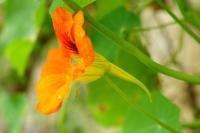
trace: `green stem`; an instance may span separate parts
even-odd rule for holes
[[[178,55],[179,55],[183,47],[184,41],[183,42],[184,38],[184,33],[182,29],[180,34],[179,41],[179,45],[177,49],[171,56],[171,62],[173,62],[177,64],[177,63],[176,59]]]
[[[136,111],[141,113],[148,117],[150,119],[157,123],[162,127],[166,129],[172,133],[178,133],[177,131],[163,122],[155,117],[155,116],[146,111],[141,108],[139,108],[136,106],[134,106],[134,108]],[[111,86],[112,90],[113,88],[119,96],[124,99],[125,102],[131,107],[133,104],[129,101],[128,97],[115,83],[108,77],[105,78],[105,79],[107,83]]]
[[[157,71],[161,73],[177,79],[178,79],[192,83],[200,84],[200,77],[196,76],[189,75],[182,72],[171,69],[157,63],[152,60],[146,55],[138,49],[130,44],[130,43],[124,40],[120,37],[115,34],[104,26],[93,19],[87,12],[83,10],[85,17],[90,25],[95,29],[98,31],[107,38],[115,42],[116,46],[117,46],[123,50],[134,56],[144,64],[148,67],[155,71]],[[77,11],[82,9],[75,3],[70,0],[65,0],[66,3],[73,9]]]
[[[132,29],[133,31],[140,32],[146,32],[159,29],[161,28],[165,28],[172,25],[177,24],[176,22],[168,22],[170,23],[161,24],[156,26],[142,27],[143,28],[137,27]]]
[[[66,111],[67,106],[67,102],[65,102],[64,101],[63,106],[59,113],[58,124],[58,126],[60,133],[67,133],[66,125],[66,121],[67,117],[66,119],[67,115],[67,109]]]
[[[197,122],[189,123],[182,124],[182,127],[185,128],[199,129],[200,129],[200,121],[195,121]]]
[[[155,1],[153,0],[146,0],[144,1],[138,5],[138,7],[133,11],[137,14],[139,14],[141,12],[148,6]]]
[[[126,103],[131,107],[133,105],[129,100],[126,94],[113,82],[112,81],[109,77],[105,77],[106,82],[109,84],[112,89],[114,89],[114,90]]]
[[[142,113],[157,123],[162,127],[166,129],[172,133],[180,133],[173,128],[169,126],[157,118],[155,118],[157,117],[153,115],[148,112],[147,112],[144,110],[140,108],[135,108],[135,110]]]
[[[174,13],[170,11],[170,9],[161,1],[163,0],[157,0],[158,4],[173,18],[189,35],[192,35],[190,36],[194,38],[193,39],[197,41],[200,46],[200,37],[197,35],[191,30],[180,20],[178,18]]]

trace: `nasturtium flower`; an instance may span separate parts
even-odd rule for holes
[[[47,115],[58,111],[60,108],[64,99],[69,96],[71,87],[74,81],[90,82],[99,78],[107,72],[108,72],[120,78],[128,81],[132,83],[136,84],[147,93],[149,97],[151,96],[148,90],[145,85],[136,78],[120,68],[115,65],[111,63],[99,54],[94,52],[90,39],[87,35],[83,28],[84,21],[84,17],[82,11],[78,11],[74,16],[62,7],[58,7],[53,13],[53,25],[56,35],[59,42],[59,48],[53,48],[49,51],[48,55],[47,60],[43,66],[39,81],[38,82],[36,88],[38,100],[37,106],[37,110],[42,113]]]
[[[84,17],[81,11],[78,12],[73,16],[66,10],[62,7],[58,7],[53,13],[53,25],[57,38],[59,42],[60,46],[59,48],[53,48],[49,51],[47,60],[42,69],[41,75],[36,87],[37,95],[38,99],[37,108],[38,111],[44,114],[50,114],[59,110],[65,97],[68,97],[70,93],[70,88],[74,80],[83,75],[86,70],[94,61],[94,52],[91,41],[87,35],[82,27],[84,23]]]

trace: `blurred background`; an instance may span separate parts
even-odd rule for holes
[[[168,133],[172,132],[177,133],[200,133],[200,86],[175,79],[161,74],[149,68],[139,61],[136,57],[125,52],[116,46],[113,42],[102,35],[85,23],[85,27],[93,43],[95,51],[101,54],[107,59],[136,77],[146,85],[152,92],[153,101],[151,104],[148,99],[138,86],[118,78],[110,74],[106,74],[99,79],[88,84],[76,83],[71,87],[78,86],[80,90],[77,96],[71,95],[64,103],[60,111],[51,115],[47,116],[40,114],[36,109],[36,95],[35,86],[39,78],[42,66],[47,57],[48,50],[53,47],[58,47],[58,43],[56,39],[52,26],[51,13],[57,6],[63,6],[68,8],[64,1],[60,0],[0,0],[0,133],[106,133]],[[153,60],[168,67],[194,75],[200,75],[200,44],[190,35],[160,6],[156,0],[73,0],[79,5],[85,8],[95,19],[142,51]],[[200,0],[159,0],[171,11],[176,15],[181,22],[200,38]],[[132,106],[128,105],[126,100],[134,104]]]

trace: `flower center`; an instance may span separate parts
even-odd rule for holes
[[[75,54],[79,54],[79,52],[74,40],[71,40],[70,37],[68,37],[66,33],[64,35],[63,33],[63,38],[65,39],[62,40],[64,45],[64,48],[68,49],[75,53]]]
[[[70,50],[71,50],[77,54],[79,53],[78,50],[78,49],[75,43],[71,41],[70,40],[70,45],[69,46]]]
[[[82,63],[82,59],[78,56],[72,56],[71,59],[71,63],[74,65],[78,65]]]

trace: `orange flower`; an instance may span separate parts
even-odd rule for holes
[[[46,62],[43,67],[40,79],[37,84],[36,89],[38,98],[38,102],[37,107],[38,111],[44,114],[49,114],[58,111],[61,106],[63,101],[65,97],[68,97],[70,93],[70,89],[72,82],[82,75],[83,75],[85,71],[94,61],[94,51],[90,40],[82,27],[84,23],[83,13],[80,11],[73,16],[66,10],[62,7],[58,7],[53,14],[53,26],[61,48],[52,48],[48,54],[48,58]]]

